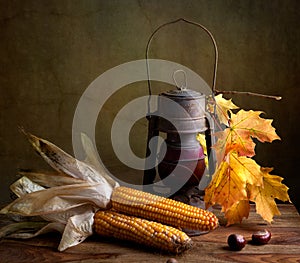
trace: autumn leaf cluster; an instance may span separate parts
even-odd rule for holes
[[[227,221],[227,225],[233,224],[239,222],[248,217],[250,208],[250,202],[254,202],[256,206],[256,212],[261,215],[265,221],[272,222],[274,215],[280,215],[275,199],[286,201],[290,200],[287,192],[289,188],[281,182],[283,178],[279,176],[271,174],[272,168],[261,167],[255,160],[251,158],[255,155],[255,143],[252,139],[256,139],[261,142],[270,142],[280,139],[272,125],[272,120],[261,118],[263,112],[250,110],[246,111],[242,109],[234,113],[238,108],[231,100],[224,99],[221,94],[215,97],[216,106],[208,109],[217,116],[220,124],[225,125],[225,129],[216,133],[217,141],[213,147],[216,153],[217,161],[217,167],[210,183],[206,189],[204,199],[206,203],[207,207],[217,204],[221,205]]]

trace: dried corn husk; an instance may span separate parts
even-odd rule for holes
[[[38,184],[33,182],[25,176],[24,176],[18,180],[10,186],[11,191],[19,197],[23,196],[29,193],[38,191],[42,190],[46,189],[45,188]]]
[[[27,221],[29,222],[24,222],[14,223],[1,228],[0,237],[24,239],[32,238],[42,234],[45,234],[51,232],[58,232],[63,233],[65,228],[65,224],[60,223],[56,222],[51,223],[45,222],[35,222]]]
[[[42,215],[42,218],[48,221],[54,222],[58,222],[63,224],[67,224],[69,219],[70,218],[74,216],[79,214],[83,214],[87,212],[92,211],[94,212],[98,210],[99,209],[90,204],[85,204],[60,212],[52,213],[50,214]]]
[[[70,217],[64,230],[61,241],[58,248],[59,251],[63,251],[69,247],[74,246],[82,242],[83,241],[88,237],[93,234],[93,229],[94,217],[95,211],[85,211],[85,213],[81,214],[73,215],[75,216]]]
[[[84,151],[85,151],[86,155],[85,163],[90,165],[94,167],[100,174],[102,176],[114,187],[118,186],[119,184],[108,175],[103,165],[101,165],[100,161],[97,154],[92,142],[86,134],[82,133],[81,134],[81,139]]]
[[[78,160],[66,153],[58,147],[48,141],[28,133],[23,130],[32,146],[56,172],[45,173],[41,172],[23,171],[19,173],[22,177],[11,185],[11,190],[19,197],[0,211],[0,213],[29,218],[36,217],[46,220],[46,224],[36,225],[32,228],[25,227],[26,232],[20,232],[26,224],[26,222],[21,222],[18,229],[15,224],[11,229],[14,233],[8,233],[8,230],[0,232],[8,237],[30,238],[43,233],[54,230],[62,233],[62,238],[58,248],[60,252],[83,241],[93,233],[93,220],[94,214],[99,208],[106,209],[110,207],[110,200],[113,189],[119,185],[107,173],[98,161],[96,152],[91,141],[86,135],[82,135],[83,146],[87,155],[87,163]],[[39,225],[41,229],[37,229]]]
[[[33,182],[37,184],[46,188],[64,185],[77,184],[85,182],[84,180],[74,178],[63,173],[61,173],[54,171],[48,172],[50,171],[39,171],[27,170],[25,171],[19,171],[18,175],[23,176],[25,176]]]
[[[29,133],[24,132],[26,135],[29,141],[34,148],[52,168],[59,172],[64,173],[74,178],[80,179],[89,182],[93,183],[97,183],[101,182],[103,183],[110,184],[113,188],[116,183],[103,169],[99,172],[91,166],[83,162],[76,159],[62,150],[58,147],[50,142],[33,135]],[[83,141],[87,141],[87,136],[81,137],[86,139]],[[83,144],[87,146],[87,143]]]
[[[108,185],[100,183],[81,183],[83,184],[78,184],[54,187],[26,194],[18,198],[0,211],[2,213],[10,213],[19,214],[25,216],[39,216],[61,212],[86,204],[90,204],[100,208],[107,208],[110,203],[110,197],[112,193],[112,188]]]
[[[44,227],[49,223],[45,222],[20,222],[18,223],[13,223],[2,228],[1,227],[0,238],[1,238],[14,235],[20,231],[26,229],[28,230],[27,233],[30,231],[35,231],[40,229]]]

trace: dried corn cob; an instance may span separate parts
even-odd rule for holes
[[[119,239],[132,241],[144,245],[153,247],[173,253],[179,254],[192,246],[192,240],[183,232],[175,228],[158,223],[135,217],[126,215],[111,211],[98,211],[94,217],[94,231],[99,235],[117,238]]]
[[[170,199],[148,193],[125,187],[118,187],[113,190],[112,199],[112,206],[116,211],[144,218],[180,228],[206,231],[215,229],[218,225],[218,218],[211,212],[189,205]]]

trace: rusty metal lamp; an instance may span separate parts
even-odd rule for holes
[[[198,87],[187,87],[186,83],[178,85],[176,81],[176,76],[182,70],[174,72],[173,78],[176,85],[173,89],[159,94],[157,113],[149,112],[147,117],[148,121],[148,131],[146,156],[150,156],[150,150],[149,143],[153,137],[157,136],[162,132],[165,136],[166,154],[162,157],[160,152],[159,154],[160,162],[157,166],[150,169],[145,169],[144,173],[143,184],[147,185],[151,184],[155,181],[157,172],[161,180],[170,176],[175,184],[183,184],[180,190],[175,192],[171,197],[184,202],[201,207],[203,207],[203,200],[202,202],[203,191],[198,187],[201,180],[206,169],[204,149],[196,138],[199,132],[205,135],[209,165],[208,174],[212,175],[214,169],[215,163],[211,146],[213,142],[211,134],[214,128],[213,123],[208,121],[206,109],[207,103],[207,97],[203,94],[194,90]],[[215,51],[215,59],[212,89],[212,97],[214,92],[216,77],[218,54],[216,43],[212,35],[204,26],[182,18],[166,23],[160,26],[153,32],[148,41],[146,51],[146,60],[147,62],[149,47],[153,37],[162,27],[179,22],[184,22],[202,28],[210,37],[214,45]],[[171,100],[179,105],[184,111],[175,111],[170,109],[166,102],[167,100]],[[152,95],[151,84],[148,74],[148,82],[149,96]],[[155,163],[154,158],[147,161]],[[154,144],[154,150],[156,150],[158,146]],[[147,69],[149,75],[149,66],[147,63]],[[159,117],[163,115],[168,118]]]

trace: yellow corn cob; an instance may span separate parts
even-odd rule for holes
[[[117,238],[123,240],[131,241],[148,246],[153,247],[173,253],[179,254],[192,246],[192,241],[185,233],[175,228],[158,223],[135,217],[126,215],[111,211],[98,211],[94,217],[94,231],[99,235]]]
[[[112,202],[112,208],[119,212],[159,222],[164,224],[173,226],[179,228],[183,228],[195,230],[207,231],[215,229],[218,225],[218,218],[211,212],[167,198],[155,195],[145,192],[125,187],[118,187],[114,189],[111,200]]]

